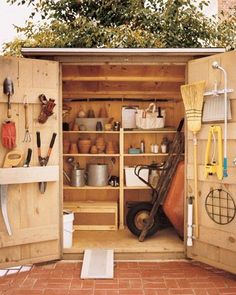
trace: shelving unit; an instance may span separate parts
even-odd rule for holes
[[[119,228],[123,229],[125,225],[125,212],[126,194],[132,191],[140,191],[146,192],[150,191],[150,187],[146,186],[135,186],[131,187],[125,185],[124,173],[124,169],[128,160],[128,165],[135,165],[139,164],[142,160],[149,162],[151,161],[165,158],[169,153],[154,153],[134,154],[130,154],[126,152],[127,142],[127,136],[133,138],[134,135],[148,136],[148,138],[158,138],[158,136],[162,136],[168,134],[172,136],[177,132],[172,128],[163,128],[160,130],[140,130],[128,131],[121,128],[120,131],[109,131],[111,132],[103,131],[64,131],[63,134],[76,134],[77,137],[81,134],[93,135],[94,136],[103,134],[108,136],[114,134],[119,136],[119,146],[120,154],[79,154],[63,154],[63,158],[71,156],[81,158],[85,160],[86,158],[91,159],[90,162],[94,159],[108,159],[111,157],[115,157],[117,160],[118,168],[117,172],[120,180],[120,186],[116,187],[109,186],[97,187],[88,186],[78,187],[73,187],[68,185],[64,185],[64,191],[70,191],[74,192],[76,191],[85,193],[91,191],[108,191],[118,192],[117,200],[119,207]],[[78,229],[80,227],[75,227]]]
[[[183,64],[175,65],[142,65],[144,64],[131,65],[115,64],[117,65],[104,64],[86,65],[74,63],[62,65],[63,96],[66,104],[70,104],[71,108],[70,114],[68,118],[68,122],[73,122],[81,108],[86,112],[91,108],[97,116],[101,107],[106,108],[109,118],[121,122],[122,105],[137,105],[144,110],[151,102],[155,102],[159,106],[166,109],[166,125],[168,127],[155,130],[139,130],[141,129],[130,130],[121,128],[120,131],[63,131],[64,138],[68,141],[77,142],[78,138],[90,138],[94,144],[97,137],[103,137],[105,141],[114,141],[119,147],[119,152],[114,154],[84,154],[76,153],[72,154],[64,152],[63,159],[67,173],[70,167],[66,163],[66,158],[72,156],[79,162],[80,166],[84,168],[91,163],[109,163],[111,158],[115,158],[116,163],[111,174],[118,176],[120,184],[119,187],[104,186],[105,187],[92,187],[88,186],[80,187],[71,187],[67,185],[63,187],[65,203],[95,200],[115,201],[118,205],[118,228],[123,230],[125,226],[126,202],[131,200],[132,201],[150,200],[150,188],[147,186],[138,186],[130,187],[125,184],[124,170],[125,166],[135,166],[138,164],[148,164],[154,162],[163,162],[168,154],[164,153],[151,153],[150,147],[152,143],[161,143],[163,137],[166,136],[171,140],[173,140],[180,117],[183,116],[183,106],[180,100],[180,94],[179,87],[185,80],[185,67]],[[142,139],[146,144],[146,152],[142,154],[129,154],[128,150],[130,146],[139,147]],[[74,128],[70,126],[71,130]]]

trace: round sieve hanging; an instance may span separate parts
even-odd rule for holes
[[[236,214],[236,209],[235,202],[231,195],[229,193],[222,189],[215,189],[210,191],[206,198],[205,203],[205,208],[209,217],[216,223],[222,225],[224,225],[230,223],[234,218]]]

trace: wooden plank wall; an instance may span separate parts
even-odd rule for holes
[[[210,190],[215,189],[223,189],[230,193],[236,203],[236,168],[232,161],[236,156],[235,144],[236,136],[235,126],[236,124],[236,66],[235,62],[236,58],[236,52],[230,52],[215,56],[189,62],[189,83],[200,80],[207,80],[207,91],[214,89],[214,84],[216,80],[220,89],[224,89],[224,79],[221,71],[212,68],[212,62],[217,61],[227,71],[228,77],[228,88],[233,88],[234,92],[228,95],[231,101],[232,119],[228,124],[228,176],[221,181],[215,175],[204,178],[204,163],[208,132],[209,128],[211,124],[204,123],[201,130],[198,135],[198,187],[199,193],[198,197],[199,207],[199,239],[194,242],[194,246],[187,248],[188,256],[198,260],[215,265],[236,273],[236,218],[230,223],[226,225],[221,225],[217,224],[210,219],[205,209],[205,199]],[[190,187],[193,189],[193,153],[192,134],[188,131],[187,138],[187,189]],[[213,124],[222,126],[223,137],[224,139],[223,124],[215,123]]]
[[[4,79],[8,77],[13,80],[15,93],[12,98],[12,120],[16,123],[17,139],[17,149],[21,150],[24,154],[25,159],[28,148],[32,148],[33,152],[30,166],[39,166],[37,154],[36,137],[36,131],[41,131],[41,143],[42,157],[46,156],[52,134],[54,132],[58,133],[48,165],[59,165],[60,153],[60,137],[59,132],[61,125],[60,113],[59,86],[59,66],[57,62],[40,61],[27,59],[7,58],[0,58],[0,86],[1,90],[0,97],[0,118],[2,123],[7,117],[7,97],[2,93]],[[60,224],[59,217],[60,197],[59,192],[59,181],[48,183],[46,191],[43,195],[39,193],[38,183],[9,185],[8,190],[8,209],[9,217],[13,233],[11,237],[7,234],[1,213],[0,215],[0,264],[7,266],[14,264],[36,262],[55,259],[60,256],[59,225]],[[37,120],[41,108],[38,96],[43,93],[46,97],[55,99],[56,105],[54,109],[54,113],[45,124],[39,124]],[[23,142],[24,134],[24,121],[25,123],[23,103],[25,96],[29,103],[29,129],[31,137],[31,142]],[[7,151],[0,142],[0,165],[2,165]]]

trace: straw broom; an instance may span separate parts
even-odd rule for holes
[[[186,114],[188,130],[193,132],[194,159],[194,205],[195,203],[194,210],[195,234],[195,238],[198,238],[198,185],[197,156],[197,132],[200,131],[201,127],[202,110],[203,104],[203,98],[206,82],[204,81],[201,81],[181,86],[181,92],[184,104]]]

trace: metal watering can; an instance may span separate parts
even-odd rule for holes
[[[63,173],[65,177],[71,186],[76,187],[80,187],[85,186],[87,178],[86,172],[84,168],[80,168],[78,163],[75,163],[73,157],[69,157],[67,160],[68,163],[72,165],[73,169],[72,167],[70,178],[67,173],[63,170]]]
[[[112,169],[113,166],[115,162],[115,158],[113,158],[111,159],[112,167],[108,167],[110,166],[107,164],[100,164],[102,163],[94,164],[88,164],[87,168],[88,182],[88,186],[96,186],[100,187],[103,186],[107,186],[111,175]]]
[[[63,173],[64,175],[67,180],[71,186],[76,187],[80,187],[85,186],[87,177],[85,169],[82,168],[74,167],[71,172],[71,176],[69,177],[67,173],[64,170]]]

